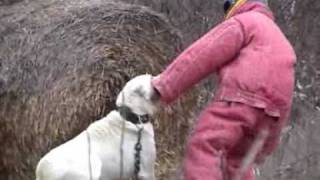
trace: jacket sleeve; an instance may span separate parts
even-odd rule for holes
[[[217,26],[194,43],[183,52],[160,74],[153,79],[152,83],[155,88],[160,94],[162,102],[169,103],[177,98],[177,97],[199,81],[205,78],[210,74],[215,72],[220,67],[232,60],[239,52],[244,43],[244,35],[241,23],[233,18],[231,18]]]

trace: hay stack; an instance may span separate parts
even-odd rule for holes
[[[22,0],[0,0],[0,6],[4,6],[11,5],[20,1]]]
[[[161,71],[175,53],[175,46],[180,39],[164,17],[146,8],[138,6],[107,2],[79,0],[60,1],[56,0],[45,1],[32,1],[28,3],[19,3],[10,7],[0,7],[0,156],[0,179],[13,180],[29,180],[34,179],[34,168],[41,156],[57,145],[69,139],[87,127],[89,123],[102,117],[114,108],[114,102],[117,94],[127,80],[138,74],[145,73],[157,74]],[[167,173],[167,166],[162,165],[172,163],[176,158],[169,159],[170,155],[182,152],[183,146],[178,146],[177,141],[183,144],[189,126],[192,109],[195,100],[191,95],[176,103],[175,108],[168,108],[166,113],[160,114],[161,119],[155,121],[156,126],[159,155],[162,158],[158,172]]]

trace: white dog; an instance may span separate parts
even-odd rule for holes
[[[134,147],[137,142],[138,134],[138,128],[135,124],[124,118],[125,116],[115,109],[109,113],[106,117],[93,123],[83,132],[69,141],[53,149],[40,160],[37,166],[36,173],[37,180],[91,180],[107,180],[115,180],[120,178],[120,171],[122,170],[123,179],[128,179],[134,175],[135,150]],[[118,96],[116,101],[117,107],[125,107],[133,112],[127,117],[133,114],[137,117],[145,115],[153,115],[157,108],[154,102],[149,97],[154,93],[151,84],[152,75],[140,75],[128,82]],[[156,151],[154,138],[153,125],[149,122],[144,122],[141,141],[142,144],[140,170],[138,176],[140,180],[155,180],[154,169],[154,165],[156,157]],[[121,166],[121,157],[120,153],[121,139],[123,123],[124,123],[123,154],[123,169]]]

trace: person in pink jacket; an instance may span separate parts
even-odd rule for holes
[[[274,17],[268,6],[266,0],[227,0],[224,5],[226,16],[225,20],[195,42],[183,52],[160,74],[147,83],[151,83],[154,89],[154,97],[145,97],[154,99],[158,94],[160,100],[165,104],[170,103],[180,96],[184,92],[212,73],[218,73],[219,83],[212,102],[201,112],[194,129],[188,141],[183,170],[184,180],[251,180],[255,179],[253,171],[254,163],[260,162],[274,151],[279,142],[281,131],[285,125],[291,108],[294,85],[294,67],[296,59],[294,50],[284,35],[274,21]],[[143,87],[138,90],[143,91]]]

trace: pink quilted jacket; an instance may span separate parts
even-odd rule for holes
[[[161,100],[166,103],[170,103],[196,83],[205,78],[212,73],[217,73],[219,77],[219,85],[215,97],[216,101],[227,101],[238,102],[264,109],[268,115],[286,119],[291,106],[294,84],[294,66],[296,58],[293,48],[274,21],[272,13],[263,3],[255,2],[248,2],[238,8],[231,17],[220,24],[206,34],[194,43],[177,57],[164,71],[153,80],[152,84],[158,90],[161,95]]]

